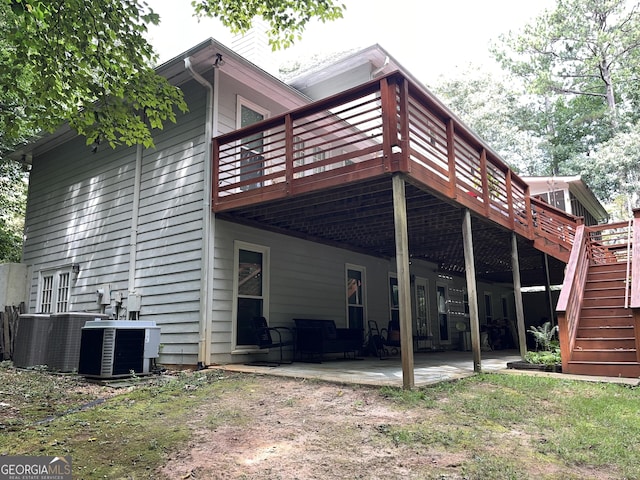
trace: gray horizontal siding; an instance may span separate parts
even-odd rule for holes
[[[24,250],[24,261],[34,267],[31,282],[30,310],[36,310],[38,272],[44,268],[53,268],[77,262],[81,264],[81,273],[72,286],[72,308],[79,310],[98,310],[96,287],[109,282],[112,289],[125,293],[134,288],[142,295],[141,318],[155,321],[161,326],[163,349],[172,360],[178,353],[192,365],[198,348],[200,278],[202,238],[203,178],[205,145],[204,126],[206,95],[202,87],[191,81],[184,89],[190,112],[179,116],[178,124],[166,124],[164,130],[154,132],[155,148],[143,150],[135,285],[128,285],[136,148],[111,149],[103,144],[94,155],[81,138],[76,138],[35,159],[30,182],[30,194],[26,224],[27,239]]]
[[[154,321],[161,327],[161,342],[163,346],[160,359],[161,363],[181,365],[197,363],[199,339],[201,261],[202,247],[203,188],[205,152],[204,126],[206,95],[202,87],[191,82],[186,89],[190,110],[189,118],[166,130],[155,139],[157,149],[145,151],[142,169],[137,244],[137,265],[135,277],[135,290],[142,295],[141,318]]]
[[[213,287],[213,308],[212,347],[213,361],[224,362],[239,361],[238,357],[230,355],[232,342],[233,276],[233,258],[234,240],[270,247],[270,262],[269,283],[270,287],[269,322],[273,325],[293,326],[293,318],[300,317],[334,319],[339,326],[346,326],[345,263],[365,266],[367,273],[367,298],[368,318],[386,322],[389,313],[387,279],[390,265],[388,261],[278,234],[223,221],[217,221],[215,227],[215,265]]]

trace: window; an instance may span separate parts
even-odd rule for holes
[[[436,297],[438,316],[439,334],[441,343],[450,343],[448,317],[449,313],[448,288],[446,285],[438,284],[436,286]]]
[[[486,293],[486,291],[484,295],[485,305],[485,320],[487,324],[491,324],[493,321],[493,316],[492,297],[491,293]]]
[[[542,198],[549,204],[564,211],[568,211],[566,209],[565,202],[564,191],[560,190],[558,191],[553,191],[542,193],[541,192],[540,197]]]
[[[348,324],[349,328],[360,329],[364,329],[365,307],[365,268],[360,266],[350,265],[346,265],[346,292],[347,304]]]
[[[510,318],[509,311],[508,303],[508,299],[504,294],[501,298],[502,310],[502,315],[504,319],[506,319]]]
[[[313,165],[317,162],[322,162],[327,158],[326,153],[330,147],[325,146],[326,150],[316,146],[308,149],[305,145],[305,140],[300,136],[295,136],[294,138],[293,157],[294,161],[293,163],[294,167],[302,167],[308,165]],[[308,169],[302,169],[294,174],[294,178],[300,178],[311,174]],[[325,172],[325,168],[324,164],[319,166],[313,166],[312,174],[315,174]]]
[[[399,299],[398,280],[396,276],[389,276],[389,283],[390,305],[390,320],[395,322],[399,322]]]
[[[242,242],[236,242],[234,255],[235,261],[234,289],[236,298],[235,307],[235,341],[236,347],[244,347],[256,344],[253,334],[253,318],[261,316],[268,318],[268,293],[269,251],[268,247],[253,245]]]
[[[417,333],[419,337],[432,336],[432,329],[429,320],[428,282],[426,278],[416,277],[415,281],[416,309],[416,323]]]
[[[264,158],[263,154],[264,146],[264,134],[259,132],[244,138],[240,142],[240,182],[247,182],[253,179],[259,179],[263,176],[264,164]],[[261,107],[250,102],[242,97],[238,96],[237,107],[237,119],[236,124],[237,128],[242,128],[261,121],[268,117],[269,112]],[[261,187],[261,182],[242,184],[241,190],[245,191]]]
[[[40,273],[39,288],[39,292],[38,309],[40,313],[60,313],[67,312],[69,307],[70,289],[70,269],[64,269],[66,270],[48,271]]]
[[[313,162],[322,162],[326,159],[325,151],[323,150],[319,147],[314,147],[313,150]],[[319,165],[321,166],[314,167],[313,172],[315,174],[321,173],[325,171],[325,166],[323,165]]]

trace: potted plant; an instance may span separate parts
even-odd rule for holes
[[[533,369],[557,372],[561,372],[561,361],[559,340],[557,338],[558,326],[552,326],[550,322],[546,322],[540,327],[533,326],[527,331],[533,335],[536,345],[536,351],[530,351],[525,354],[525,362],[511,362],[508,368]]]

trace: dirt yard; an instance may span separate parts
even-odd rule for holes
[[[191,443],[180,452],[168,458],[162,473],[172,479],[355,479],[464,478],[455,474],[461,459],[459,454],[431,454],[423,448],[418,449],[389,445],[383,434],[389,425],[410,424],[426,421],[423,411],[421,415],[396,408],[385,402],[380,402],[380,392],[376,389],[309,382],[264,376],[259,379],[260,386],[235,397],[234,404],[222,406],[216,401],[195,412],[189,422],[194,433]],[[426,477],[426,471],[433,470],[435,466],[450,470],[452,474],[442,477]],[[216,427],[211,419],[216,417],[225,418],[227,424]],[[229,426],[228,419],[234,419]]]

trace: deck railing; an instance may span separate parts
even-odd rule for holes
[[[445,196],[491,220],[530,239],[543,238],[562,243],[567,259],[575,234],[576,218],[530,197],[529,186],[461,123],[434,97],[399,73],[395,72],[342,93],[213,139],[213,210],[219,211],[337,186],[395,172],[403,172],[437,193]]]

